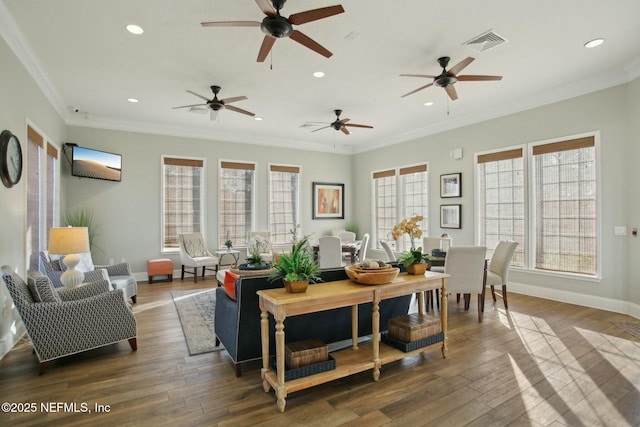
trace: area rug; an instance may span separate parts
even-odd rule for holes
[[[640,339],[640,322],[617,321],[613,321],[612,323],[622,329],[639,339]]]
[[[172,291],[171,293],[180,320],[187,344],[189,354],[193,355],[222,350],[223,346],[215,346],[214,322],[215,304],[215,288],[206,288],[208,289],[184,291]]]

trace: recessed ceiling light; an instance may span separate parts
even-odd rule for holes
[[[604,39],[600,38],[596,38],[598,39],[594,39],[584,44],[586,45],[583,45],[587,48],[593,48],[599,46],[604,43]]]
[[[134,24],[130,24],[126,26],[127,31],[128,31],[133,34],[138,35],[143,34],[144,32],[144,30],[139,26]]]
[[[253,118],[255,119],[254,120],[258,121],[262,121],[264,119],[261,117],[257,116]]]
[[[321,71],[317,71],[313,73],[313,76],[317,78],[321,78],[325,76],[325,73]]]
[[[138,103],[139,101],[138,99],[134,98],[128,98],[127,101],[131,103]]]
[[[426,106],[430,106],[434,105],[434,102],[430,101],[426,102],[422,105]]]

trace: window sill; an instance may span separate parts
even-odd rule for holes
[[[588,282],[598,283],[602,283],[602,276],[595,276],[573,273],[566,272],[550,271],[535,269],[531,269],[519,267],[511,267],[511,271],[521,273],[552,277],[573,280]]]

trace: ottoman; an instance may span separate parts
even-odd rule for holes
[[[147,265],[148,274],[149,280],[149,284],[153,284],[153,277],[156,276],[165,275],[169,278],[167,279],[172,282],[173,276],[173,260],[165,258],[155,259],[148,260]]]

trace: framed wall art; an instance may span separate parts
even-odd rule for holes
[[[443,228],[461,229],[461,204],[450,204],[448,205],[440,205],[440,227]]]
[[[313,202],[312,209],[312,219],[344,219],[344,184],[336,183],[326,183],[312,182],[312,188]]]
[[[452,173],[450,174],[445,174],[440,176],[441,186],[440,193],[440,197],[443,198],[461,197],[461,173]]]

